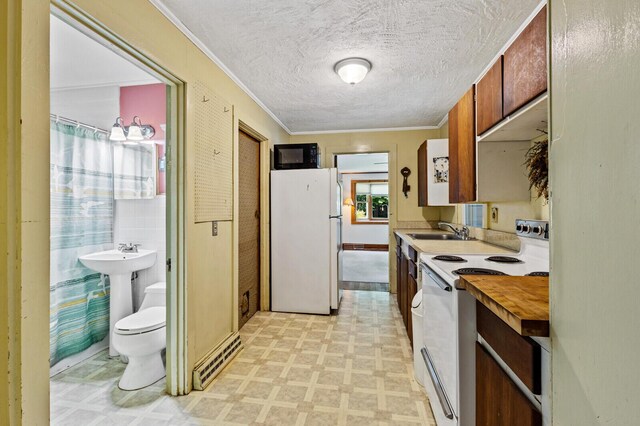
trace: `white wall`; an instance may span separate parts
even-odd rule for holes
[[[351,207],[343,205],[343,243],[385,244],[388,244],[388,225],[351,225]],[[388,173],[377,173],[373,174],[342,174],[343,194],[343,199],[347,197],[352,197],[351,192],[351,184],[352,180],[373,180],[388,179]]]
[[[153,199],[135,200],[115,200],[114,241],[116,248],[118,243],[132,243],[141,244],[143,249],[157,249],[157,261],[153,267],[138,272],[138,278],[134,286],[133,293],[134,309],[137,310],[141,304],[146,286],[166,279],[165,267],[166,257],[166,200],[164,196],[159,196]]]
[[[55,114],[106,130],[110,130],[115,120],[120,114],[120,90],[119,86],[107,86],[103,87],[57,90],[52,90],[50,96],[50,109],[51,113]]]
[[[551,188],[551,278],[550,285],[553,399],[553,425],[638,425],[640,421],[640,370],[639,366],[640,334],[638,263],[640,200],[640,72],[640,4],[637,0],[603,1],[550,1],[551,42],[551,139],[550,166]]]

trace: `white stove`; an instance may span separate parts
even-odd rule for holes
[[[477,338],[475,299],[464,290],[457,287],[460,275],[484,275],[488,274],[520,276],[527,275],[549,275],[549,255],[548,226],[547,222],[516,220],[516,232],[521,242],[521,251],[512,255],[436,255],[423,253],[420,257],[420,266],[422,270],[423,318],[424,347],[421,352],[426,365],[425,388],[432,404],[433,411],[438,425],[475,425],[475,342]]]

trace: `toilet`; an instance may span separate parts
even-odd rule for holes
[[[134,390],[143,388],[152,384],[165,377],[166,371],[161,354],[166,345],[166,282],[159,282],[146,287],[142,304],[138,312],[121,319],[115,325],[112,337],[114,348],[122,355],[128,357],[129,362],[119,382],[119,388],[123,390]]]

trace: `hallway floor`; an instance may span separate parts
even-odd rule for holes
[[[205,391],[174,398],[164,394],[164,380],[140,391],[125,392],[116,387],[125,364],[109,359],[105,351],[51,379],[52,425],[96,425],[111,424],[134,425],[225,425],[230,424],[317,425],[380,425],[421,424],[435,425],[427,398],[413,378],[412,353],[394,297],[388,293],[363,291],[345,291],[339,315],[323,316],[259,312],[240,330],[246,348]]]
[[[344,250],[342,259],[343,272],[342,281],[356,282],[385,283],[389,283],[389,253],[385,251]]]

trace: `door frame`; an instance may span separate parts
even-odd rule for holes
[[[188,391],[188,380],[190,373],[187,368],[187,315],[185,244],[185,205],[184,148],[185,144],[184,121],[186,102],[185,83],[167,69],[158,64],[136,49],[96,20],[74,5],[63,0],[51,0],[50,13],[57,17],[95,41],[103,45],[155,77],[167,86],[167,102],[168,108],[166,134],[166,207],[166,233],[167,257],[171,259],[171,269],[167,271],[167,306],[166,391],[171,395],[185,395]]]
[[[262,135],[245,121],[237,118],[234,124],[234,188],[233,251],[233,331],[239,331],[239,316],[237,307],[239,306],[239,187],[239,135],[241,131],[258,141],[260,149],[259,163],[260,167],[260,251],[260,272],[259,295],[260,303],[258,310],[266,311],[270,310],[270,180],[271,158],[271,147],[269,139]]]
[[[397,287],[395,265],[395,240],[393,233],[397,225],[397,197],[398,191],[396,191],[398,183],[397,176],[397,147],[395,144],[383,143],[372,143],[360,145],[356,147],[347,142],[340,144],[325,147],[323,154],[323,167],[337,167],[337,155],[387,153],[388,157],[388,174],[389,196],[388,228],[389,284],[389,293],[397,293]]]

